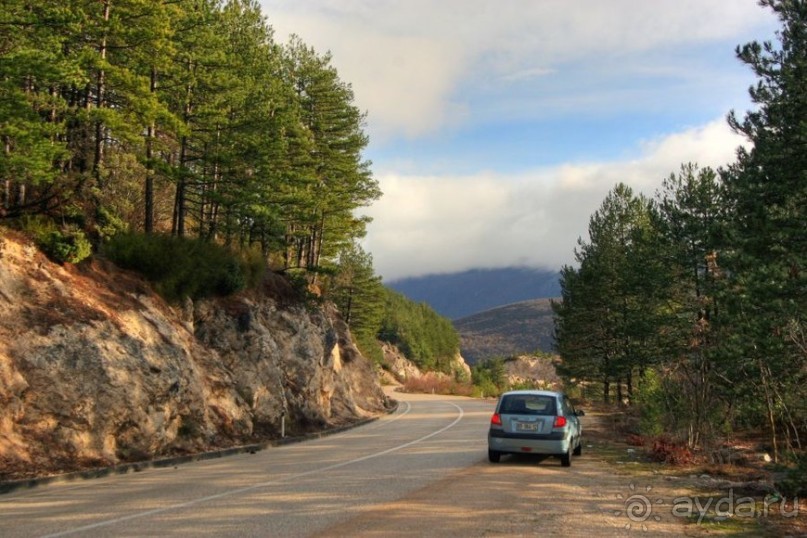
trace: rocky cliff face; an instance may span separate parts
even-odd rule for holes
[[[560,390],[562,386],[562,382],[556,371],[556,365],[555,358],[548,356],[520,355],[504,360],[504,366],[508,382],[511,386],[518,385],[531,385],[538,386],[547,390]]]
[[[354,347],[345,324],[329,309],[311,309],[298,301],[284,278],[268,274],[262,289],[223,299],[189,302],[178,309],[167,304],[139,278],[98,260],[82,266],[62,266],[49,262],[35,247],[8,232],[0,231],[0,476],[0,480],[232,446],[279,436],[281,414],[285,414],[289,434],[345,423],[383,411],[384,400],[375,369]]]
[[[400,350],[395,346],[389,343],[381,342],[381,346],[386,372],[389,377],[386,381],[390,383],[406,384],[408,380],[421,378],[424,374],[413,362],[406,358]],[[438,373],[432,375],[450,378],[462,377],[467,380],[471,380],[471,369],[460,354],[458,353],[451,361],[449,368],[453,375]]]

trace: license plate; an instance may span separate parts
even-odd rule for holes
[[[535,422],[516,422],[516,430],[524,432],[533,432],[538,430],[538,424]]]

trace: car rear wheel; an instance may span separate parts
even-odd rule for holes
[[[572,451],[571,444],[567,453],[561,456],[561,465],[564,467],[570,467],[571,465],[571,461]]]
[[[580,440],[574,450],[573,453],[574,456],[580,456],[582,453],[582,440]]]
[[[497,463],[500,462],[501,454],[500,452],[492,450],[489,449],[488,454],[489,461],[493,463]]]

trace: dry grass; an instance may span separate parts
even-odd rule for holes
[[[406,380],[401,389],[403,392],[412,393],[425,393],[464,396],[472,396],[474,392],[474,387],[469,383],[462,383],[445,374],[429,372],[417,378],[413,377]]]

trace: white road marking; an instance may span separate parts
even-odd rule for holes
[[[363,427],[362,431],[367,431],[390,424],[407,415],[411,410],[411,404],[408,402],[399,402],[404,405],[403,410],[392,415],[387,415],[378,420]],[[91,488],[99,485],[89,478],[84,482],[71,485],[60,485],[58,492],[61,493]],[[27,498],[47,497],[53,495],[54,490],[46,488],[26,495]],[[0,506],[5,503],[19,502],[16,497],[9,495],[8,496],[0,495]],[[328,436],[334,438],[350,435],[351,429]]]
[[[292,480],[348,466],[388,454],[411,446],[431,438],[455,426],[464,417],[464,411],[457,405],[450,402],[445,402],[457,409],[458,415],[454,421],[440,429],[422,437],[383,451],[321,468],[308,471],[276,480],[264,482],[250,486],[224,492],[165,507],[132,514],[118,518],[103,521],[47,535],[43,538],[52,538],[79,533],[132,520],[167,512],[182,509],[214,500],[244,493],[262,488],[279,484]],[[384,423],[388,424],[409,413],[411,406],[409,402],[405,402],[407,406],[405,411]]]

